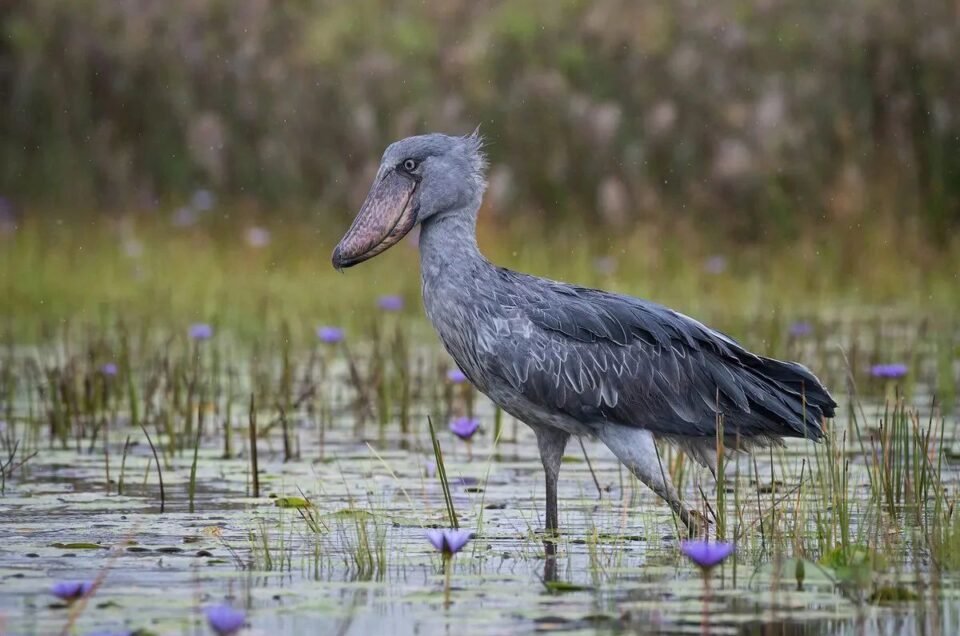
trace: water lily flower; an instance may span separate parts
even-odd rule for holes
[[[613,275],[616,271],[618,266],[618,262],[616,258],[612,256],[601,256],[593,260],[593,266],[596,272],[603,275]]]
[[[109,362],[104,364],[100,367],[100,371],[103,375],[108,376],[116,376],[118,372],[118,364],[111,362]]]
[[[452,529],[426,529],[426,537],[433,547],[442,554],[445,578],[444,591],[445,606],[449,607],[450,603],[451,577],[453,556],[464,548],[473,536],[470,531]]]
[[[143,243],[134,238],[127,238],[122,241],[121,246],[124,254],[129,258],[136,259],[142,256],[144,251]]]
[[[789,326],[789,335],[797,338],[810,336],[813,332],[813,325],[806,321],[796,321]]]
[[[189,328],[189,336],[192,340],[199,341],[207,340],[213,337],[213,329],[211,325],[203,323],[194,323]]]
[[[14,234],[17,228],[17,218],[13,203],[5,197],[0,196],[0,236]]]
[[[871,374],[873,377],[887,379],[898,379],[903,378],[909,370],[905,364],[897,363],[891,363],[889,364],[879,364],[871,366]]]
[[[68,603],[71,603],[89,594],[94,585],[92,581],[60,581],[53,584],[51,588],[51,593],[58,598]]]
[[[721,255],[715,255],[708,258],[704,263],[704,269],[707,273],[716,275],[721,274],[727,270],[727,260],[725,256]]]
[[[721,563],[732,554],[736,550],[734,544],[720,541],[712,542],[701,540],[689,540],[681,542],[681,551],[695,564],[705,572],[707,572]]]
[[[316,329],[316,335],[320,341],[326,344],[335,344],[341,342],[344,337],[344,333],[341,328],[330,326],[321,326]]]
[[[199,189],[192,194],[191,201],[191,206],[195,209],[201,211],[208,211],[213,208],[216,203],[216,197],[213,192],[207,189]]]
[[[265,228],[257,226],[254,226],[247,229],[246,234],[246,241],[248,245],[254,248],[262,248],[268,246],[271,240],[271,234],[269,230]]]
[[[192,208],[188,206],[177,208],[172,216],[172,222],[175,227],[185,228],[194,225],[198,220],[198,213]]]
[[[465,441],[469,441],[479,428],[480,424],[478,419],[463,416],[452,419],[448,427],[453,434]]]
[[[428,529],[426,532],[426,537],[436,550],[442,553],[445,557],[449,557],[461,551],[473,537],[472,533],[468,531],[455,529]]]
[[[458,368],[453,368],[448,371],[446,375],[448,381],[454,384],[460,384],[466,381],[467,379],[466,375]]]
[[[245,613],[241,610],[236,609],[226,603],[207,607],[204,612],[210,627],[218,636],[231,636],[237,633],[244,626],[246,619]]]
[[[378,301],[378,305],[381,310],[392,312],[402,311],[404,305],[403,298],[398,295],[388,295],[384,296],[381,296]]]

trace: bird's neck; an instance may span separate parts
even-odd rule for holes
[[[424,282],[449,274],[450,270],[468,270],[490,265],[479,250],[476,237],[477,205],[472,204],[464,208],[442,212],[423,223],[419,243],[421,271]]]

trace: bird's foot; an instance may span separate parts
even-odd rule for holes
[[[561,534],[558,529],[545,529],[536,531],[536,533],[545,544],[549,543],[554,544],[559,542]]]
[[[681,514],[681,519],[686,527],[689,538],[707,537],[709,532],[710,522],[704,514],[696,510],[684,510],[685,514]]]

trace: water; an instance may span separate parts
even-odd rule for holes
[[[225,600],[248,611],[250,634],[511,634],[555,631],[572,634],[645,633],[702,633],[705,611],[712,634],[951,634],[960,629],[960,589],[953,578],[937,573],[920,541],[896,540],[903,554],[886,554],[887,566],[861,580],[837,568],[806,563],[803,585],[797,588],[795,544],[814,542],[816,512],[825,513],[815,482],[798,490],[801,472],[808,476],[818,461],[813,444],[793,440],[783,451],[734,458],[727,468],[729,533],[739,535],[737,556],[713,574],[709,593],[698,571],[679,554],[676,527],[668,508],[628,474],[600,444],[586,441],[587,465],[578,443],[569,444],[561,477],[561,536],[555,543],[543,541],[543,477],[531,432],[506,417],[500,441],[493,440],[493,410],[482,396],[474,404],[484,428],[469,447],[441,427],[440,437],[459,523],[478,535],[454,561],[450,607],[444,607],[442,561],[424,538],[424,527],[448,526],[441,485],[429,472],[432,454],[425,414],[437,408],[425,400],[411,408],[410,434],[401,434],[395,421],[358,427],[344,368],[326,378],[330,418],[300,413],[291,419],[293,446],[300,458],[285,462],[279,425],[258,442],[261,497],[252,497],[246,418],[234,404],[233,457],[223,458],[223,433],[208,421],[198,456],[194,513],[188,510],[192,448],[176,453],[162,471],[166,498],[163,514],[152,451],[124,413],[117,415],[109,430],[109,483],[102,444],[50,448],[36,396],[20,396],[20,458],[38,452],[8,478],[0,505],[0,632],[7,634],[85,633],[100,629],[146,630],[155,634],[208,633],[200,608]],[[877,553],[888,549],[890,533],[911,534],[909,527],[881,523],[867,501],[870,485],[861,449],[848,445],[851,532]],[[62,606],[48,591],[54,580],[97,579],[100,587],[82,610]],[[706,471],[686,465],[685,499],[700,502],[700,487],[713,503],[716,487]],[[910,600],[877,604],[868,599],[881,587],[910,591]],[[313,506],[304,511],[276,506],[278,497],[306,497]],[[116,493],[126,437],[134,441],[124,463],[122,496]],[[169,441],[150,430],[159,447]],[[953,467],[943,473],[953,489]],[[847,427],[838,420],[836,436]]]

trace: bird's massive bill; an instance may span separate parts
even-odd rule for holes
[[[413,199],[419,182],[415,176],[394,169],[385,173],[375,183],[356,218],[333,252],[332,259],[333,266],[338,269],[349,267],[369,259],[384,251],[396,243],[412,229],[416,222],[418,209]]]

